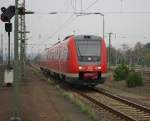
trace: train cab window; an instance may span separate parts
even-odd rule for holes
[[[82,64],[100,64],[100,57],[101,47],[101,43],[100,38],[98,39],[99,38],[95,39],[87,38],[83,38],[81,39],[76,39],[76,45],[78,56],[78,60],[79,58],[80,64],[84,65]]]

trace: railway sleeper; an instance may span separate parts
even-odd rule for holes
[[[125,113],[132,116],[139,116],[139,117],[143,116],[150,117],[149,115],[145,114],[138,114],[132,113],[134,114],[130,113]]]
[[[146,115],[150,116],[150,115],[145,113],[139,112],[128,111],[127,109],[127,111],[123,110],[119,110],[125,112],[127,114],[133,114],[138,115],[136,114],[141,115]]]
[[[135,113],[143,113],[139,111],[140,112],[138,112],[134,110],[126,109],[122,108],[118,108],[118,110],[123,111],[128,111],[130,114],[130,112]]]
[[[122,104],[119,105],[115,104],[110,104],[111,106],[122,107],[130,108],[130,106]]]
[[[123,109],[130,110],[134,111],[133,110],[135,111],[138,110],[131,107],[127,106],[129,107],[125,106],[127,107],[114,105],[108,105],[114,107],[114,108]]]
[[[126,106],[122,105],[111,105],[111,106],[119,108],[128,109],[134,111],[132,110],[137,111],[143,112],[141,110],[133,107],[131,107],[127,105]]]
[[[133,115],[129,114],[129,116],[134,118],[137,119],[138,117],[138,121],[140,119],[148,119],[150,120],[150,116],[146,116],[138,115]],[[148,120],[146,120],[146,121],[147,121]]]
[[[140,117],[136,117],[138,118],[137,121],[150,121],[150,119],[148,118]]]
[[[141,116],[137,116],[136,114],[136,116],[130,115],[128,116],[132,117],[138,121],[141,120],[146,121],[150,120],[150,117]]]

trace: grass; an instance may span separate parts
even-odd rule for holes
[[[72,121],[72,120],[65,118],[61,121]]]
[[[74,97],[75,96],[71,93],[63,91],[61,91],[63,96],[67,99],[68,99],[72,102],[78,107],[80,108],[78,109],[82,110],[80,111],[88,115],[93,121],[97,121],[96,115],[94,111],[87,105],[78,99]]]

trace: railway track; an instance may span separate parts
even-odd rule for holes
[[[130,101],[122,98],[113,94],[106,92],[106,91],[94,89],[94,91],[90,92],[86,92],[78,90],[74,90],[73,88],[73,92],[77,93],[78,94],[87,100],[91,102],[95,105],[101,109],[103,108],[106,111],[112,114],[116,117],[117,121],[119,119],[122,121],[150,121],[150,109],[143,106]],[[69,89],[65,89],[66,91],[71,90]]]
[[[95,89],[94,88],[94,92],[90,93],[88,92],[78,91],[78,90],[76,91],[77,93],[78,94],[84,98],[85,98],[96,105],[96,106],[104,109],[110,113],[116,116],[122,121],[122,120],[127,121],[150,121],[150,109],[143,106],[127,100],[114,95],[106,92]]]

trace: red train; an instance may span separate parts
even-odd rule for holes
[[[72,35],[67,37],[61,42],[56,43],[56,44],[49,48],[45,49],[45,50],[42,54],[40,60],[40,67],[42,71],[47,72],[52,75],[55,75],[64,80],[70,83],[80,85],[90,86],[94,86],[98,84],[103,83],[106,77],[107,67],[107,54],[105,42],[102,38],[98,36],[88,35]]]

